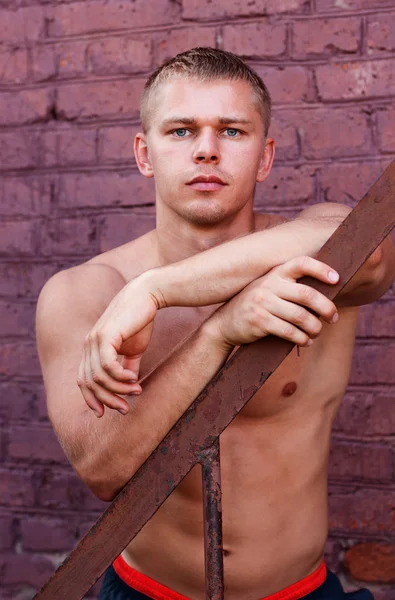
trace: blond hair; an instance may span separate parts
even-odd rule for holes
[[[208,47],[198,47],[183,52],[168,60],[151,74],[145,85],[141,100],[140,114],[143,130],[148,132],[149,124],[149,105],[153,94],[161,83],[168,81],[174,76],[191,78],[201,81],[228,80],[234,81],[239,80],[248,82],[255,93],[258,102],[258,106],[263,119],[265,136],[268,132],[271,118],[271,98],[267,88],[257,73],[252,69],[238,56],[229,52]]]

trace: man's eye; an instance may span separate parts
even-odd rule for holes
[[[187,133],[187,129],[183,128],[182,128],[175,130],[173,133],[178,137],[185,137]]]
[[[227,135],[230,137],[235,137],[239,134],[239,130],[237,129],[231,128],[227,128]]]

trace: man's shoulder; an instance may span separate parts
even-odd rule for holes
[[[291,220],[287,217],[282,215],[271,213],[266,213],[254,212],[255,227],[255,231],[262,231],[266,229],[269,229],[276,226]]]
[[[60,271],[51,277],[45,284],[40,293],[37,308],[37,327],[45,327],[47,322],[55,325],[61,314],[64,323],[87,318],[93,321],[97,320],[116,294],[124,287],[126,283],[123,277],[115,268],[105,264],[92,264],[88,262]]]
[[[153,230],[141,236],[124,244],[108,250],[98,255],[87,261],[84,265],[97,266],[106,266],[114,270],[123,278],[126,284],[146,271],[157,266],[155,248],[156,250],[154,230]]]

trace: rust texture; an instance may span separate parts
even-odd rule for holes
[[[241,347],[211,381],[118,495],[111,505],[36,596],[36,600],[78,600],[82,598],[111,563],[135,536],[187,474],[199,462],[202,451],[211,446],[239,412],[292,350],[293,344],[281,339],[269,336],[254,343]],[[333,299],[346,284],[395,225],[395,162],[394,160],[367,194],[334,233],[316,257],[336,269],[340,275],[340,282],[332,287],[307,277],[303,281]]]
[[[205,559],[206,589],[206,598],[209,600],[223,600],[224,596],[224,578],[223,555],[222,524],[222,499],[220,465],[220,446],[219,437],[217,437],[213,444],[201,453],[203,492],[204,539]]]

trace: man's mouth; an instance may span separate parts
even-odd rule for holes
[[[210,175],[201,175],[194,178],[186,184],[198,191],[217,191],[221,189],[227,185],[223,180],[216,176]]]

